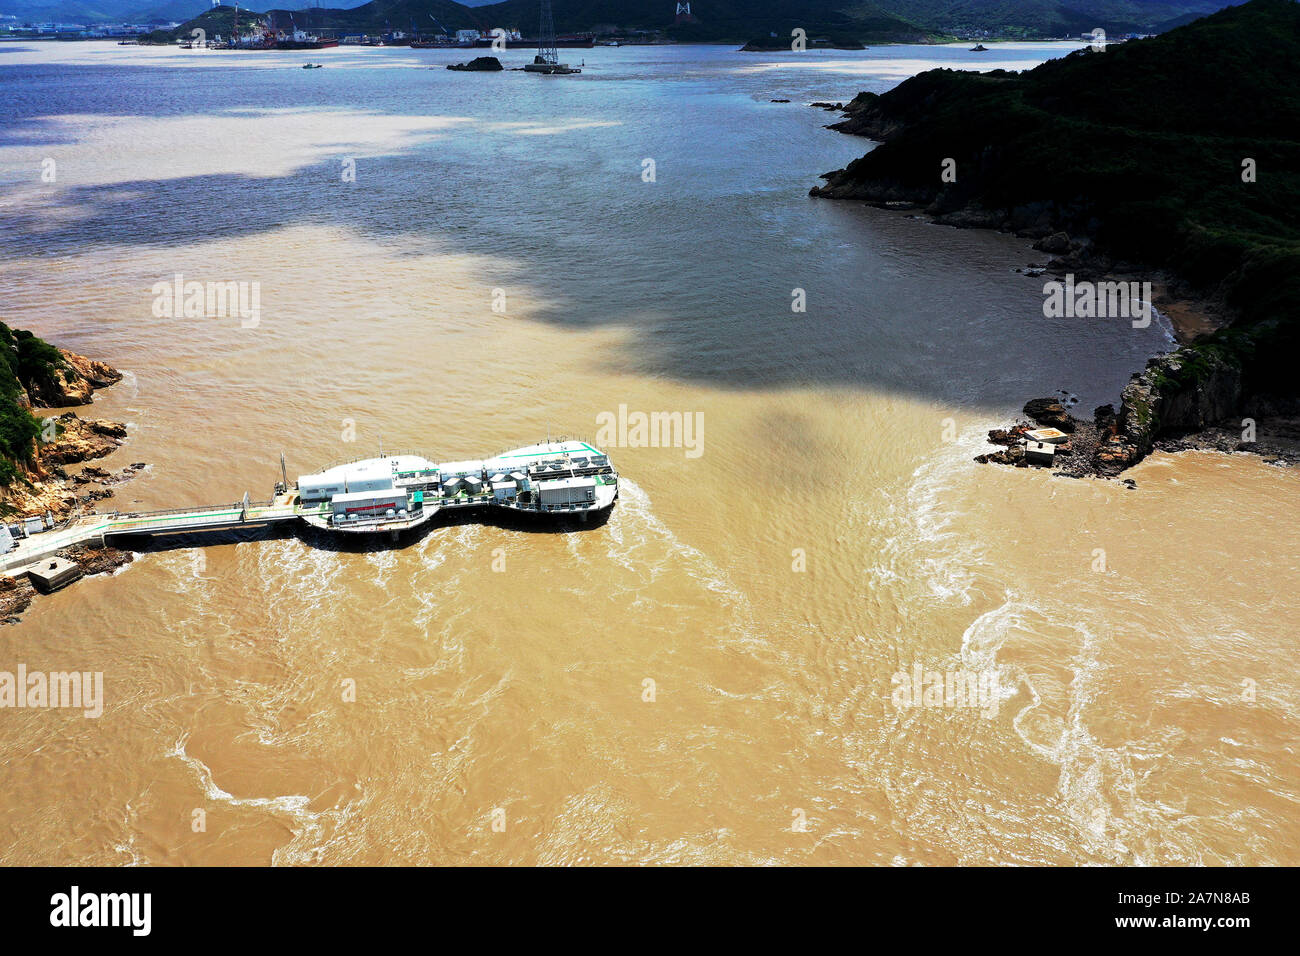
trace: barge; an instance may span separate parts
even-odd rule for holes
[[[618,496],[618,476],[607,454],[585,442],[564,440],[537,444],[507,451],[488,459],[436,463],[414,454],[397,454],[345,463],[297,479],[293,488],[280,492],[291,499],[297,516],[316,529],[353,534],[395,533],[424,524],[440,511],[490,507],[539,516],[574,516],[582,520],[612,507]]]

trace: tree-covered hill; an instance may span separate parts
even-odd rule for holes
[[[1244,353],[1254,386],[1296,392],[1294,364],[1300,356],[1300,82],[1293,67],[1300,57],[1300,6],[1290,0],[1254,0],[1157,37],[1063,57],[1023,73],[928,71],[881,95],[863,93],[854,101],[842,129],[881,139],[882,145],[828,178],[817,194],[838,198],[915,201],[941,216],[963,215],[1020,230],[1058,229],[1091,240],[1111,258],[1168,269],[1226,303],[1238,321],[1216,339],[1224,348]],[[956,182],[941,181],[941,163],[948,157],[956,161]]]

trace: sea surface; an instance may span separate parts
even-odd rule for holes
[[[121,368],[127,377],[80,414],[128,422],[130,441],[102,465],[150,464],[113,499],[126,510],[268,498],[283,452],[290,479],[340,460],[411,448],[438,460],[479,457],[552,435],[602,440],[623,477],[613,515],[586,527],[445,521],[415,536],[350,548],[306,531],[163,541],[124,569],[41,599],[0,637],[0,670],[102,670],[107,701],[98,720],[64,710],[0,710],[0,862],[8,864],[695,864],[1300,864],[1300,684],[1296,664],[1300,476],[1245,455],[1156,454],[1130,473],[1138,488],[972,463],[1027,398],[1063,392],[1085,417],[1171,342],[1166,322],[1043,318],[1043,283],[1015,271],[1045,258],[1016,237],[939,227],[902,213],[808,198],[807,189],[872,146],[822,128],[836,117],[807,104],[886,89],[928,67],[1024,69],[1074,48],[1065,44],[875,48],[858,53],[742,54],[726,47],[645,47],[562,52],[585,72],[569,78],[447,72],[470,52],[348,48],[300,53],[183,51],[99,43],[0,44],[0,320]],[[259,295],[258,317],[158,315],[154,285],[184,280],[248,283]],[[619,447],[598,425],[619,411],[680,413],[701,424],[695,447]],[[898,699],[915,667],[994,679],[991,707]]]

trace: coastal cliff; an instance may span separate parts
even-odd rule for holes
[[[1123,391],[1113,433],[1098,443],[1094,471],[1107,474],[1137,462],[1163,439],[1244,420],[1253,413],[1279,416],[1283,427],[1300,411],[1300,387],[1294,371],[1300,361],[1300,164],[1300,84],[1291,65],[1300,55],[1300,6],[1283,0],[1253,0],[1155,38],[1070,55],[1022,73],[931,70],[883,94],[861,93],[846,105],[843,119],[830,128],[879,141],[880,145],[845,168],[828,173],[810,195],[921,211],[941,224],[1006,230],[1036,240],[1035,248],[1053,255],[1046,270],[1081,277],[1157,280],[1174,299],[1197,300],[1216,316],[1216,328],[1200,336],[1185,334],[1181,349],[1152,361]]]
[[[12,329],[0,321],[0,520],[50,515],[58,521],[113,495],[111,486],[134,476],[147,466],[139,461],[114,474],[90,462],[109,456],[127,439],[124,423],[100,419],[82,419],[73,411],[43,418],[33,414],[33,409],[81,406],[93,402],[95,391],[121,381],[122,374],[107,364],[54,346],[27,331]],[[133,560],[134,554],[114,548],[79,545],[57,552],[88,575],[108,572]],[[16,623],[34,600],[36,590],[26,576],[0,575],[0,624]],[[65,466],[83,466],[70,473]]]
[[[65,466],[83,464],[112,454],[126,439],[125,424],[101,419],[84,419],[70,411],[43,418],[32,413],[34,409],[82,406],[93,402],[94,392],[119,382],[123,375],[107,364],[54,346],[24,330],[15,330],[0,321],[0,518],[8,519],[49,513],[59,520],[78,508],[113,495],[107,486],[137,473],[145,464],[135,463],[116,476],[92,465],[70,474]]]

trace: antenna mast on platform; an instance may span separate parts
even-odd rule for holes
[[[538,56],[548,63],[553,64],[558,64],[558,52],[551,4],[550,0],[542,0],[541,7],[539,30],[539,41]]]

